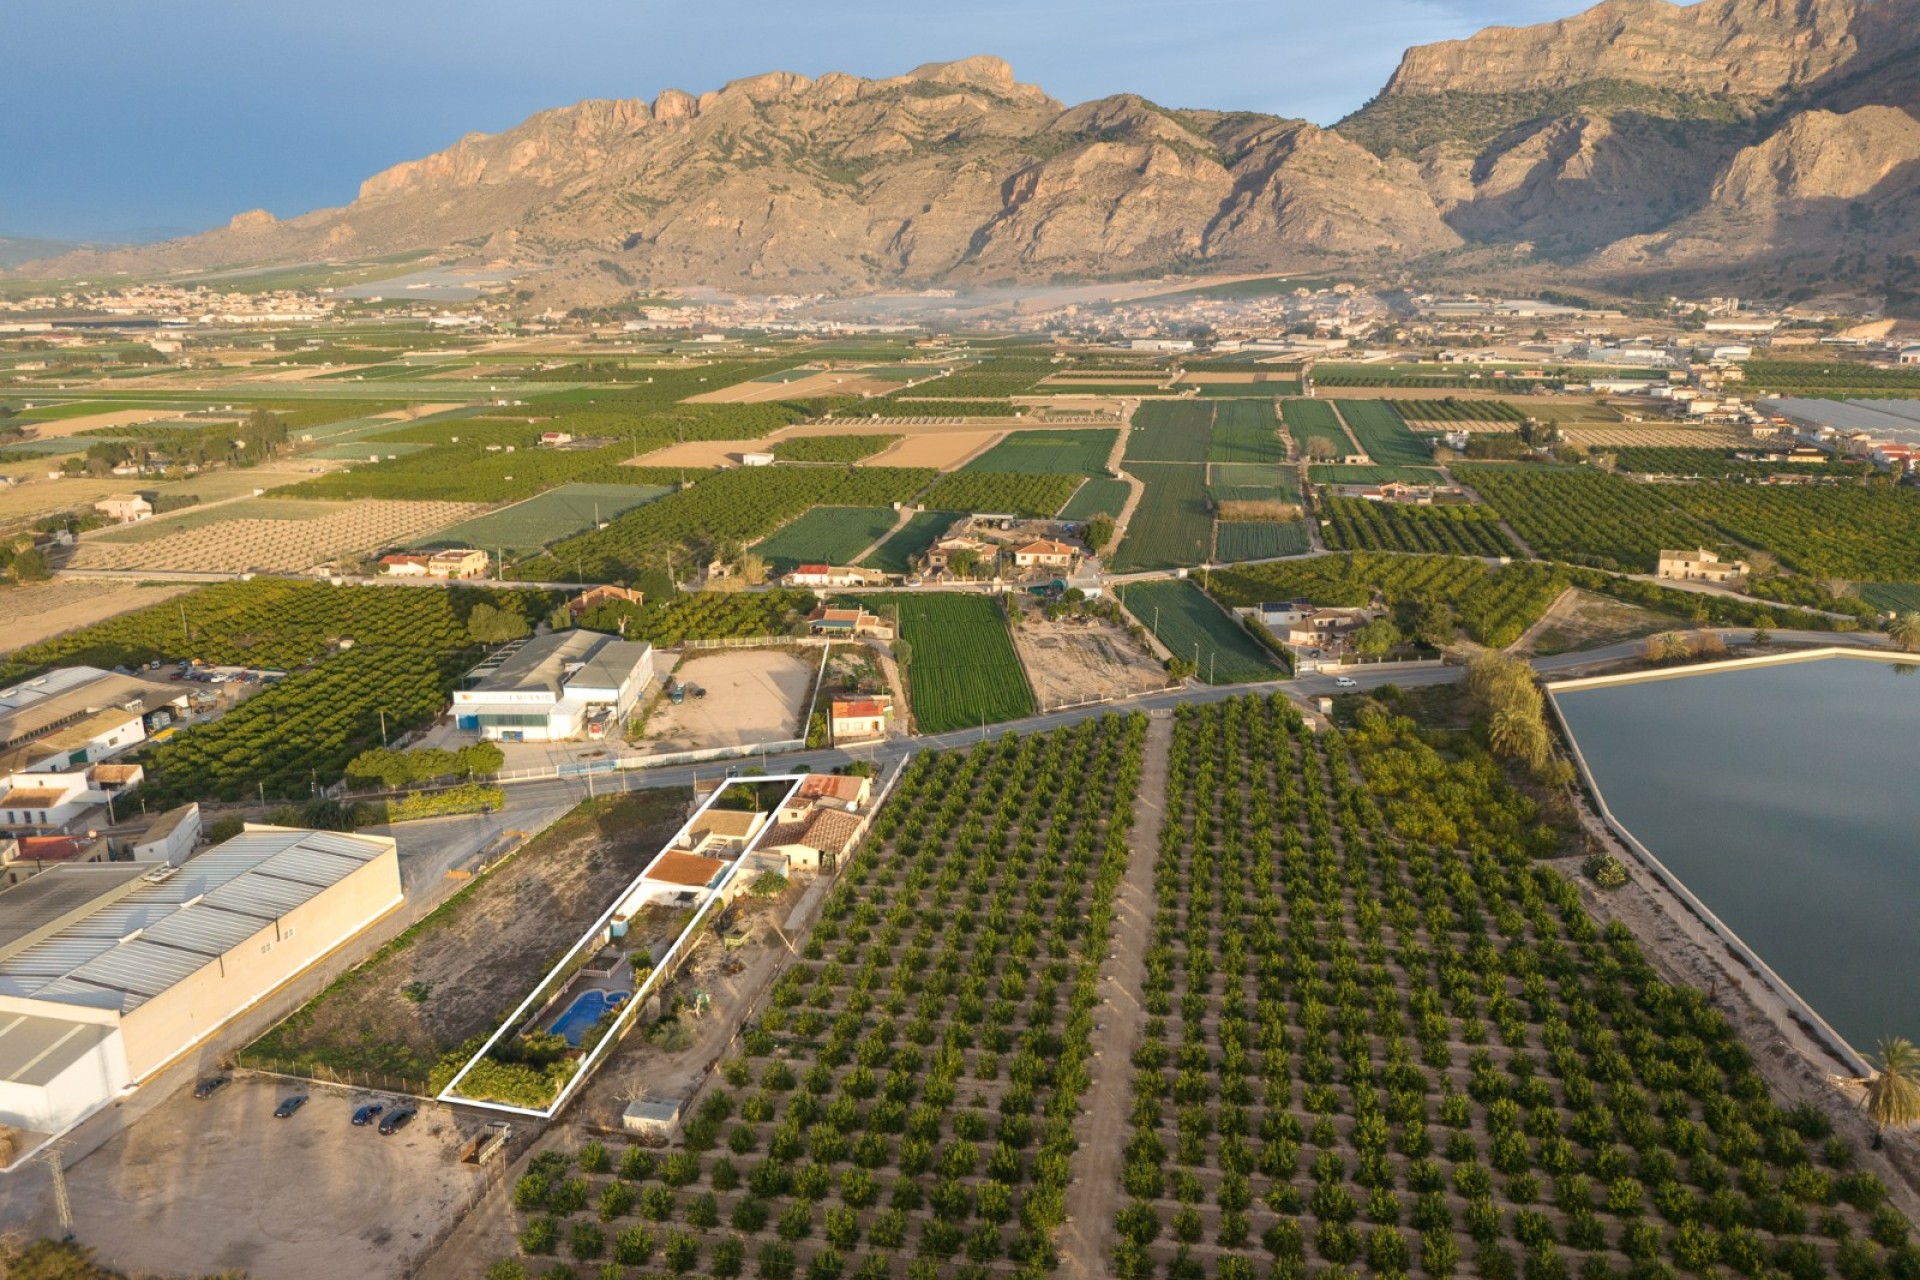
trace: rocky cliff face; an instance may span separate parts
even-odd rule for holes
[[[653,100],[592,101],[540,114],[499,135],[471,135],[442,152],[369,177],[353,204],[281,221],[256,210],[211,233],[129,253],[71,255],[33,269],[70,274],[428,251],[503,256],[544,268],[543,301],[599,301],[651,285],[701,283],[776,291],[853,290],[892,285],[998,283],[1164,271],[1390,266],[1416,256],[1529,255],[1573,276],[1753,262],[1784,252],[1889,246],[1914,228],[1920,189],[1920,0],[1607,0],[1572,19],[1410,50],[1379,97],[1334,129],[1258,114],[1167,110],[1128,94],[1067,109],[990,57],[929,66],[885,80],[769,73],[697,97],[672,90]]]

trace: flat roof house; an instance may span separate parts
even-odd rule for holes
[[[191,1051],[230,1021],[397,906],[402,898],[395,843],[392,838],[273,827],[253,827],[173,869],[162,864],[107,862],[57,867],[0,893],[0,1122],[38,1133],[58,1132]]]
[[[798,565],[781,580],[783,585],[791,588],[812,587],[839,588],[884,585],[888,579],[884,573],[855,566],[838,567],[822,563]]]
[[[1662,550],[1658,552],[1656,577],[1662,579],[1688,581],[1698,581],[1721,584],[1744,577],[1749,569],[1745,561],[1722,561],[1714,552],[1704,549],[1686,550]]]
[[[468,673],[466,688],[454,692],[452,709],[458,728],[497,741],[560,741],[581,736],[591,715],[605,711],[624,719],[654,674],[651,644],[626,641],[595,632],[570,630],[515,642]]]

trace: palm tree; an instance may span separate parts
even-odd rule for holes
[[[1879,1132],[1889,1126],[1899,1127],[1920,1123],[1920,1049],[1904,1037],[1888,1036],[1879,1041],[1880,1069],[1866,1080],[1866,1110],[1877,1126],[1876,1145],[1879,1140]]]
[[[1516,706],[1508,706],[1496,711],[1489,722],[1489,742],[1496,754],[1526,761],[1530,766],[1538,767],[1548,755],[1548,735],[1538,715]]]
[[[1901,650],[1908,652],[1920,651],[1920,611],[1908,611],[1898,614],[1888,625],[1888,636],[1892,643]]]
[[[1669,631],[1656,636],[1656,651],[1661,661],[1670,662],[1683,660],[1689,656],[1690,648],[1686,637],[1679,632]]]

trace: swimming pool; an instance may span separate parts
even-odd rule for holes
[[[566,1010],[549,1028],[550,1032],[562,1036],[570,1046],[578,1047],[587,1033],[610,1011],[619,1008],[629,997],[629,992],[611,992],[596,989],[583,992],[573,1000]]]

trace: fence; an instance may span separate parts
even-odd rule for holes
[[[367,1070],[340,1070],[316,1061],[303,1062],[255,1054],[242,1050],[231,1055],[234,1068],[256,1074],[276,1076],[292,1080],[309,1081],[355,1089],[402,1095],[424,1102],[432,1102],[429,1084],[426,1080]]]
[[[832,642],[828,637],[760,636],[705,639],[701,640],[690,639],[682,641],[677,647],[681,652],[705,650],[744,649],[795,646],[824,646]]]

